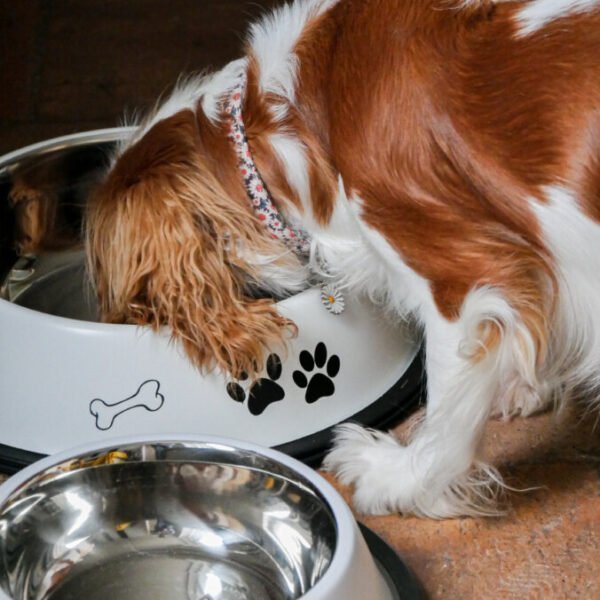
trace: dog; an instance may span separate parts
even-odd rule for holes
[[[415,318],[424,331],[428,385],[427,413],[406,446],[387,434],[349,425],[341,425],[325,466],[354,488],[355,508],[368,513],[401,512],[436,518],[495,513],[501,475],[478,454],[485,423],[491,415],[527,415],[562,404],[582,387],[591,395],[598,388],[600,364],[600,0],[539,0],[498,2],[487,0],[299,0],[276,9],[250,28],[245,55],[216,73],[182,81],[118,149],[106,177],[90,199],[86,220],[86,249],[104,320],[170,328],[197,368],[255,374],[266,350],[294,333],[294,325],[277,312],[272,298],[293,294],[321,278],[346,294],[367,296],[383,306],[389,319]],[[255,297],[262,288],[271,298]]]

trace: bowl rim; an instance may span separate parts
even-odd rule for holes
[[[222,446],[236,450],[252,452],[281,464],[307,480],[318,492],[332,514],[337,535],[336,544],[330,565],[316,584],[301,597],[307,600],[313,598],[335,598],[336,588],[352,567],[352,561],[359,531],[357,523],[349,507],[331,484],[314,470],[295,459],[276,450],[236,439],[218,436],[185,434],[172,434],[119,436],[99,442],[80,445],[60,452],[39,460],[14,475],[0,486],[0,515],[9,497],[25,488],[27,484],[42,472],[84,454],[107,451],[119,446],[166,443],[183,443]],[[14,600],[1,589],[0,588],[0,600]]]
[[[41,155],[60,150],[70,148],[74,148],[92,143],[117,142],[124,139],[136,130],[136,126],[123,126],[86,130],[83,131],[50,138],[32,143],[4,154],[0,156],[0,177],[6,176],[17,166],[19,162],[30,157],[32,155]]]

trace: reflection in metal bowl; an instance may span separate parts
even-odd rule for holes
[[[32,466],[24,476],[0,488],[0,591],[14,599],[91,600],[290,600],[302,597],[335,600],[391,600],[395,595],[375,566],[346,505],[321,478],[283,455],[221,440],[215,441],[165,441],[121,442],[109,448],[96,448]]]

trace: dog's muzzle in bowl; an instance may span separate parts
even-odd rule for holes
[[[272,600],[301,598],[315,600],[390,600],[398,597],[377,567],[347,506],[328,483],[304,465],[278,452],[218,438],[174,439],[168,437],[151,441],[124,439],[105,447],[92,446],[41,460],[0,486],[0,599],[110,600]]]

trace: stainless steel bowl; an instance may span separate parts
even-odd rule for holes
[[[39,461],[0,487],[0,598],[19,600],[123,600],[251,600],[310,598],[386,600],[394,596],[375,567],[347,507],[323,479],[296,461],[276,452],[219,439],[204,441],[191,439],[175,441],[168,437],[156,441],[118,441],[104,448],[92,447]]]

